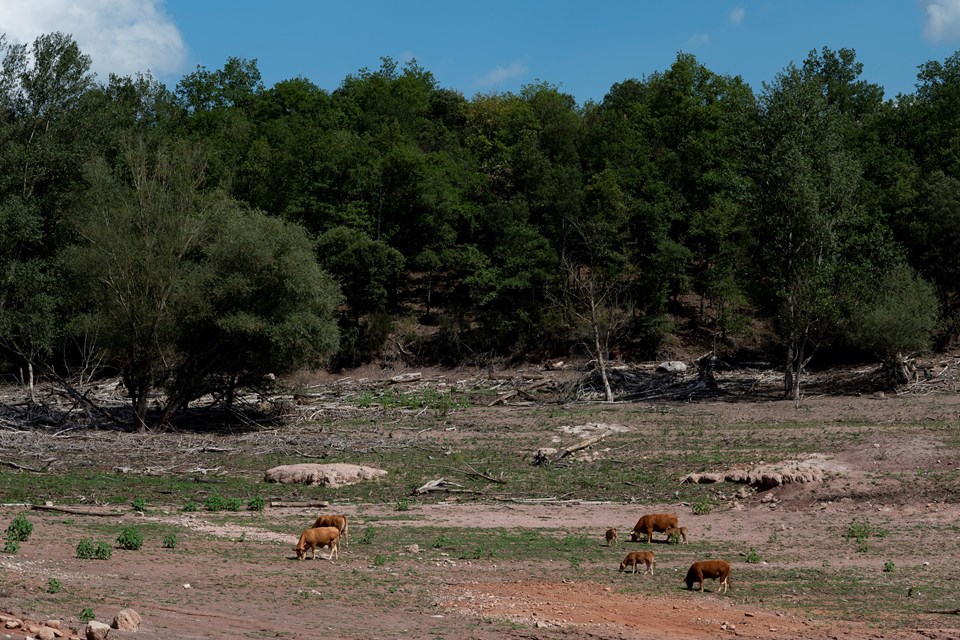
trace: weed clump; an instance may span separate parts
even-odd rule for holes
[[[139,550],[143,543],[143,534],[135,527],[131,526],[124,529],[117,537],[116,542],[121,549],[130,550]]]

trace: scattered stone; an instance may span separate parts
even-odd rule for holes
[[[296,484],[319,485],[332,488],[354,484],[364,481],[373,480],[388,473],[384,470],[369,466],[340,463],[326,464],[300,463],[302,464],[284,465],[272,468],[266,472],[264,480],[268,482],[275,482],[285,484]]]
[[[60,630],[62,624],[60,620],[56,619],[50,619],[45,622],[45,625],[50,628]]]
[[[183,584],[183,588],[186,589],[190,589],[191,587],[192,586],[188,583],[184,583],[186,584]]]
[[[4,624],[5,628],[10,629],[16,629],[22,627],[22,621],[14,618],[10,618]]]
[[[37,630],[36,635],[37,640],[55,640],[57,631],[57,630],[47,626],[44,626]]]
[[[106,640],[110,631],[110,626],[96,620],[92,620],[85,626],[85,636],[87,640]]]
[[[409,546],[408,545],[407,550],[408,552],[413,554],[420,553],[420,548],[418,544],[413,544]]]
[[[118,612],[113,621],[112,627],[119,630],[132,631],[137,631],[142,621],[141,616],[133,609],[127,608]]]
[[[776,499],[776,498],[775,494],[771,493],[767,493],[769,494],[764,495],[760,502],[765,504],[769,503],[773,503]]]
[[[660,373],[677,374],[686,372],[687,368],[686,364],[680,361],[668,361],[662,363],[657,366],[656,371]]]

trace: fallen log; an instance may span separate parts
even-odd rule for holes
[[[463,493],[478,495],[484,495],[481,492],[463,488],[463,485],[449,481],[442,477],[438,479],[430,481],[413,491],[413,495],[421,495],[432,492]]]
[[[329,507],[329,501],[302,501],[298,502],[284,501],[273,501],[269,503],[269,507],[280,508],[324,508]]]
[[[582,440],[576,444],[573,444],[566,448],[554,454],[550,461],[555,462],[562,459],[575,452],[586,448],[599,442],[608,436],[610,434],[605,433],[583,440]]]
[[[31,510],[45,510],[66,513],[75,515],[96,516],[108,516],[113,517],[127,515],[127,512],[117,511],[111,511],[107,512],[101,511],[95,511],[84,509],[69,507],[59,507],[51,505],[30,504]]]
[[[10,461],[0,460],[0,464],[16,469],[30,472],[35,473],[46,473],[45,470],[33,468]]]

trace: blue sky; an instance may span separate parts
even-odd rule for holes
[[[692,53],[713,72],[742,76],[757,92],[790,62],[801,63],[811,49],[853,47],[864,66],[864,79],[884,86],[888,97],[913,92],[918,64],[944,59],[960,48],[960,0],[613,0],[593,2],[562,0],[353,0],[0,0],[0,29],[11,41],[28,42],[41,32],[68,31],[93,58],[95,70],[105,79],[108,72],[126,74],[148,70],[170,86],[198,65],[217,70],[229,56],[256,59],[266,85],[301,75],[324,89],[334,90],[346,76],[364,67],[377,68],[383,55],[403,62],[413,58],[435,76],[441,86],[458,90],[470,97],[477,93],[512,91],[540,79],[558,85],[580,101],[601,100],[613,83],[667,69],[679,51]]]

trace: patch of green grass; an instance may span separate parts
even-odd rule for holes
[[[92,608],[88,607],[84,607],[81,611],[78,616],[80,621],[85,624],[95,619],[95,614]]]
[[[48,579],[47,585],[46,592],[50,594],[54,594],[59,593],[62,589],[62,584],[56,577],[52,577]]]
[[[162,545],[164,549],[175,549],[178,545],[179,541],[177,535],[174,533],[170,533],[164,537]]]
[[[702,497],[692,504],[691,508],[694,515],[706,515],[711,513],[713,508],[712,502],[709,497]]]

